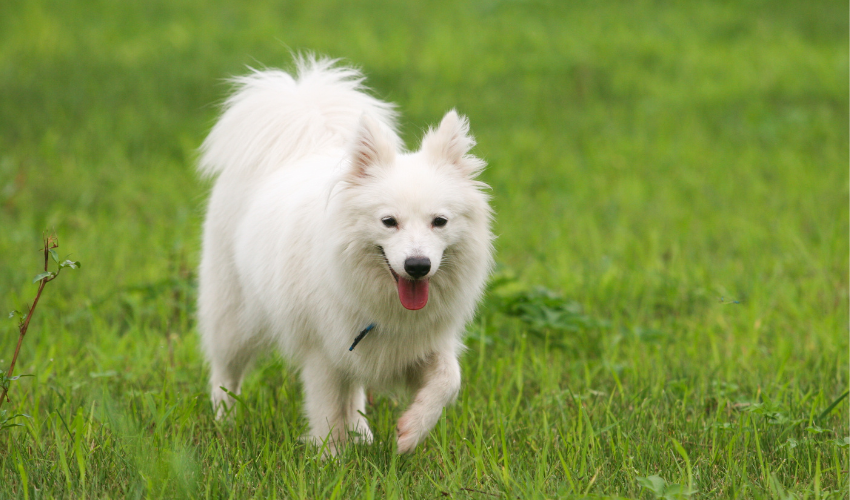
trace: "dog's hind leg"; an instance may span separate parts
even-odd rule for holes
[[[199,276],[198,323],[202,347],[210,369],[210,380],[211,398],[216,417],[220,419],[228,415],[235,401],[231,394],[239,395],[243,378],[260,345],[260,330],[250,319],[257,317],[249,309],[250,304],[245,301],[236,272],[231,263],[231,257],[222,242],[227,240],[221,235],[222,229],[212,225],[205,229],[203,254]]]
[[[236,318],[237,314],[229,315],[219,314],[214,322],[201,322],[202,342],[210,368],[210,382],[212,403],[218,419],[225,417],[229,414],[235,401],[231,394],[236,395],[240,394],[242,381],[246,372],[260,347],[257,336],[240,324]]]
[[[209,356],[210,364],[210,380],[212,404],[215,410],[217,419],[221,419],[227,416],[232,409],[235,401],[232,395],[239,395],[241,391],[241,383],[248,368],[253,360],[255,352],[255,347],[246,345],[230,345],[230,349],[218,348]]]

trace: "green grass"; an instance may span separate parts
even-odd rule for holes
[[[554,1],[400,2],[141,2],[6,0],[0,14],[0,310],[20,309],[34,294],[42,230],[55,227],[64,254],[83,264],[48,285],[22,349],[16,373],[34,375],[14,382],[4,410],[32,415],[0,434],[0,498],[546,498],[575,496],[656,498],[667,484],[667,498],[848,498],[848,399],[830,407],[848,388],[848,6],[837,2],[558,2]],[[204,199],[209,188],[192,172],[197,150],[228,88],[222,80],[251,66],[287,66],[289,49],[311,49],[362,66],[377,94],[399,104],[409,146],[451,106],[467,114],[489,168],[482,177],[493,187],[500,278],[468,332],[462,394],[414,455],[396,457],[392,432],[406,400],[378,394],[368,411],[378,442],[348,449],[338,460],[324,461],[298,439],[305,427],[298,379],[274,356],[261,360],[247,381],[235,422],[221,425],[212,419],[193,318],[194,280]],[[0,367],[8,366],[17,336],[12,320],[0,329]],[[559,291],[558,298],[534,290],[536,286]]]

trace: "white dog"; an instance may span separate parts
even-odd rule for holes
[[[210,197],[204,229],[200,274],[199,321],[203,347],[211,369],[212,400],[220,418],[227,411],[256,352],[275,347],[300,370],[312,441],[326,444],[331,454],[352,437],[369,442],[372,438],[365,416],[365,388],[388,389],[402,386],[415,391],[415,399],[396,425],[398,453],[409,452],[424,440],[460,389],[459,353],[465,324],[472,318],[492,264],[491,212],[483,183],[475,180],[485,163],[467,153],[474,144],[465,118],[448,111],[438,128],[427,132],[417,153],[404,152],[395,130],[393,106],[364,93],[358,71],[335,66],[333,60],[297,59],[297,77],[276,70],[258,71],[236,79],[237,89],[226,102],[224,112],[201,147],[200,172],[218,176]]]

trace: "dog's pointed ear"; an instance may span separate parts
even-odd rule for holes
[[[349,153],[351,164],[349,175],[349,179],[354,182],[360,182],[369,177],[372,169],[390,165],[394,161],[396,152],[394,142],[374,119],[364,113],[360,120],[354,142]]]
[[[485,166],[484,162],[478,158],[467,154],[476,144],[474,138],[470,135],[468,119],[452,109],[443,118],[438,128],[429,130],[422,141],[421,150],[429,160],[436,162],[446,162],[457,167],[462,174],[470,178],[476,177]]]

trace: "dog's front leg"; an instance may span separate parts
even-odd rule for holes
[[[354,439],[371,443],[372,435],[363,414],[365,407],[365,393],[362,386],[348,379],[345,375],[330,367],[328,362],[316,356],[303,365],[301,375],[305,397],[305,407],[310,426],[310,440],[320,446],[325,442],[327,455],[335,455],[347,441]],[[353,432],[357,437],[348,435]]]
[[[410,382],[417,391],[413,402],[397,423],[397,439],[398,453],[406,453],[411,451],[426,438],[441,416],[443,408],[455,400],[460,388],[461,377],[459,364],[454,352],[438,352],[431,355],[424,364],[413,373]]]

